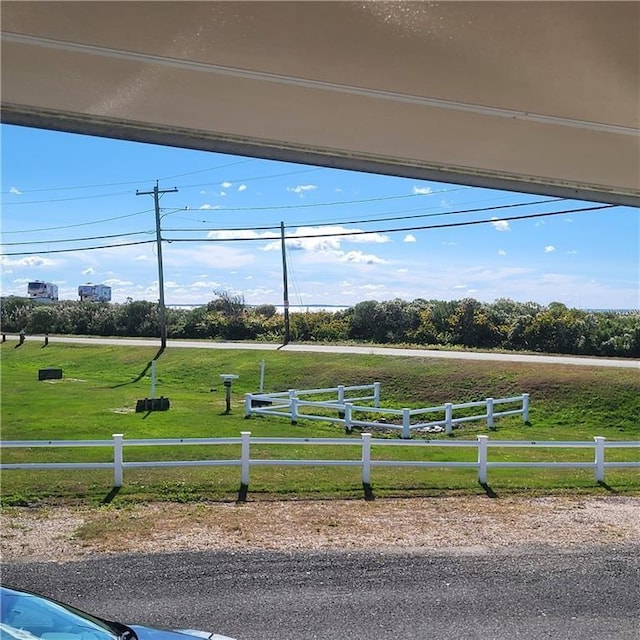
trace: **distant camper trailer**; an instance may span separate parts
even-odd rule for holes
[[[38,281],[28,282],[28,297],[36,301],[48,303],[51,302],[58,301],[58,286],[50,282]]]
[[[99,285],[88,284],[78,286],[78,294],[81,302],[110,302],[111,298],[111,287],[104,285]]]

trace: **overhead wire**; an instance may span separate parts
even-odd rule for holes
[[[153,213],[155,209],[146,209],[144,210],[119,216],[103,219],[80,223],[76,223],[51,227],[32,229],[13,231],[3,231],[3,235],[23,233],[23,234],[74,228],[78,227],[96,225],[137,216],[148,213]],[[180,211],[180,208],[176,208],[175,212]]]
[[[155,181],[156,179],[145,178],[145,179],[118,182],[78,185],[38,188],[21,190],[21,194],[28,193],[36,193],[56,191],[89,189],[116,186],[121,186]],[[255,159],[246,159],[243,160],[214,167],[176,174],[159,178],[159,180],[164,181],[214,170],[223,169],[246,163],[255,161]],[[5,195],[16,194],[10,190],[8,191],[0,191],[0,194]]]
[[[471,221],[444,223],[445,224],[403,227],[380,229],[336,232],[306,235],[297,235],[288,237],[292,239],[323,238],[387,233],[448,228],[468,226],[506,221],[514,221],[574,213],[578,213],[618,207],[619,205],[608,204],[594,207],[577,208],[560,211],[548,212],[516,216],[486,219]],[[248,238],[244,237],[236,238],[164,238],[169,242],[221,242],[244,241],[264,241],[265,237]]]
[[[10,252],[2,253],[2,256],[39,255],[87,251],[102,249],[120,248],[121,247],[131,246],[154,243],[155,245],[156,239],[148,240],[126,243],[122,243],[110,245],[103,245],[79,248],[61,249],[57,249],[44,251],[26,252]]]
[[[567,209],[558,211],[529,214],[518,216],[511,216],[478,220],[446,223],[434,225],[427,225],[368,230],[360,230],[304,235],[289,236],[289,239],[306,239],[322,237],[337,237],[378,234],[437,229],[451,228],[499,222],[508,222],[569,214],[588,212],[619,207],[621,205],[607,204],[597,206]],[[34,255],[93,250],[108,248],[115,248],[142,244],[155,243],[155,239],[135,242],[67,249],[62,249],[32,252],[11,252],[3,253],[4,256],[29,255]],[[227,242],[250,241],[266,241],[264,237],[258,236],[254,237],[218,238],[163,238],[163,240],[170,243],[175,242]]]
[[[403,216],[393,216],[344,221],[307,223],[297,224],[288,224],[289,227],[295,226],[299,228],[333,225],[365,224],[397,220],[435,217],[473,213],[519,207],[530,206],[564,201],[567,199],[561,198],[557,198],[552,200],[541,200],[522,203],[513,203],[502,205],[497,205],[490,207],[484,207],[432,213],[427,213]],[[276,228],[274,224],[273,226],[225,228],[224,229],[212,228],[208,229],[202,228],[166,228],[165,231],[170,232],[218,231],[225,231],[270,230]],[[422,210],[420,209],[412,209],[408,211]]]
[[[7,202],[2,203],[4,207],[11,206],[38,204],[46,204],[60,202],[66,202],[73,201],[96,198],[102,198],[126,195],[130,193],[129,191],[119,191],[103,194],[98,194],[55,199]],[[249,182],[277,177],[282,177],[318,171],[320,168],[307,169],[263,176],[256,176],[249,178],[244,178],[234,179],[233,182]],[[189,185],[176,185],[180,189],[185,189],[209,186],[216,183],[209,182]]]
[[[155,233],[154,229],[145,231],[140,231],[125,233],[104,235],[78,238],[60,239],[54,239],[35,241],[12,242],[4,243],[0,243],[0,246],[13,246],[28,245],[51,244],[86,241],[123,237],[129,237],[138,235]]]

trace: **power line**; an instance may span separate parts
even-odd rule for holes
[[[100,194],[53,199],[30,201],[20,201],[7,203],[3,203],[3,206],[11,206],[37,204],[46,204],[60,202],[64,202],[88,199],[112,197],[123,195],[130,195],[130,191],[120,191],[103,194]],[[320,168],[307,169],[276,174],[246,178],[234,179],[234,182],[248,182],[279,177],[283,177],[312,172],[320,170]],[[181,185],[180,189],[202,187],[214,184],[210,181],[206,183],[187,185]]]
[[[290,205],[278,205],[255,207],[220,207],[215,209],[216,212],[232,212],[255,211],[278,211],[283,210],[312,208],[358,204],[365,204],[373,202],[378,202],[428,196],[452,192],[469,189],[471,187],[460,187],[445,190],[435,191],[427,193],[416,193],[393,196],[386,196],[346,201],[340,201],[317,203],[310,203]]]
[[[365,224],[388,221],[408,219],[425,218],[491,211],[502,209],[536,205],[564,201],[564,197],[551,200],[542,200],[523,203],[513,203],[488,207],[476,208],[434,213],[399,216],[382,217],[356,220],[328,222],[321,222],[290,225],[300,228],[328,225],[338,225]],[[265,226],[263,227],[241,227],[220,229],[216,228],[207,229],[197,228],[168,228],[164,231],[177,232],[210,231],[246,231],[251,230],[260,231],[273,230],[277,226]],[[421,210],[419,209],[412,209],[410,211]]]
[[[153,212],[155,209],[149,209],[140,211],[115,217],[92,221],[52,227],[14,231],[3,231],[3,235],[22,233],[20,234],[32,233],[65,229],[101,224],[118,220],[120,220],[144,214]],[[180,209],[175,209],[175,212],[182,210]]]
[[[508,217],[459,222],[446,223],[437,225],[430,225],[394,228],[340,232],[306,235],[289,236],[289,239],[323,238],[384,233],[389,233],[458,227],[506,221],[513,221],[537,218],[574,213],[578,213],[618,207],[619,205],[606,204],[601,206],[571,209],[567,210]],[[221,242],[244,241],[264,241],[265,237],[245,238],[196,238],[192,239],[164,238],[169,242]]]
[[[150,181],[152,179],[140,179],[140,180],[117,182],[69,186],[49,187],[22,190],[19,194],[30,193],[38,193],[56,191],[73,190],[77,190],[127,185]],[[256,159],[247,159],[223,165],[182,173],[160,178],[160,180],[167,180],[216,170],[223,169],[250,162],[254,162]],[[0,194],[5,195],[18,195],[13,191],[1,191]]]
[[[324,237],[337,237],[372,234],[377,233],[388,233],[449,228],[492,223],[503,221],[515,221],[575,213],[579,213],[614,208],[621,205],[608,204],[599,206],[569,209],[557,211],[498,218],[485,219],[473,221],[455,222],[433,225],[402,227],[363,231],[337,232],[322,234],[303,235],[289,236],[289,239],[302,239]],[[67,249],[32,252],[18,252],[4,253],[3,256],[37,255],[70,252],[85,251],[155,243],[154,239],[135,242]],[[163,238],[167,242],[226,242],[249,241],[265,241],[264,237],[240,237],[236,238]],[[247,229],[229,229],[232,230],[249,230]]]
[[[9,252],[1,254],[4,256],[38,255],[74,252],[116,248],[146,244],[155,243],[155,240],[145,240],[143,241],[139,241],[127,243],[122,243],[111,245],[103,245],[79,248],[50,250],[46,251],[26,252]]]
[[[27,245],[50,244],[96,240],[133,236],[154,233],[150,230],[145,231],[141,231],[126,233],[76,238],[62,239],[49,240],[16,242],[0,243],[0,246],[16,246]]]

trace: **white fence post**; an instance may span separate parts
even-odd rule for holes
[[[604,482],[604,471],[605,449],[605,437],[594,436],[595,446],[595,479],[597,483]]]
[[[374,382],[374,406],[375,408],[379,408],[380,404],[381,386],[381,382]]]
[[[243,431],[241,434],[241,485],[246,488],[249,484],[250,460],[250,440],[251,432]]]
[[[410,408],[402,408],[402,439],[408,439],[411,437],[410,432]]]
[[[363,485],[370,485],[371,475],[371,433],[361,433],[362,443],[362,479]]]
[[[487,427],[493,429],[494,427],[494,414],[493,416],[494,408],[494,398],[487,398],[486,401],[487,423]]]
[[[352,403],[345,403],[344,408],[345,408],[344,415],[344,420],[345,430],[348,434],[352,432],[352,407],[353,407]]]
[[[337,400],[339,404],[343,404],[344,402],[344,395],[345,389],[344,385],[338,385],[337,389],[338,397],[337,395]]]
[[[252,414],[252,395],[251,393],[247,393],[246,395],[245,393],[245,419],[247,419],[251,418]]]
[[[295,389],[291,389],[293,390],[289,390],[289,403],[291,424],[296,426],[298,415],[298,400]]]
[[[114,460],[114,474],[113,487],[119,488],[123,486],[123,434],[113,434]]]
[[[522,397],[522,408],[523,422],[529,422],[529,394],[523,392]]]
[[[448,436],[452,434],[453,423],[452,425],[453,403],[445,403],[445,431]]]
[[[486,484],[487,480],[487,460],[488,440],[488,436],[484,435],[477,435],[478,443],[478,482],[481,484]]]

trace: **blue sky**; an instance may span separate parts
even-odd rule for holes
[[[592,203],[254,159],[10,126],[0,127],[2,160],[2,295],[26,295],[27,282],[36,279],[57,283],[61,299],[77,300],[78,285],[90,282],[111,285],[113,301],[158,300],[158,278],[153,197],[135,192],[152,190],[157,179],[160,189],[179,189],[162,197],[162,236],[173,241],[163,243],[165,302],[170,305],[204,304],[222,290],[243,296],[247,304],[281,304],[283,295],[280,223],[286,225],[289,299],[292,306],[351,306],[363,300],[416,299],[458,300],[468,296],[487,303],[502,298],[546,304],[556,301],[578,308],[640,308],[640,209],[622,207],[517,220],[507,218],[598,206]],[[487,220],[481,224],[426,229],[421,227]],[[459,211],[482,208],[486,210],[466,213]]]

